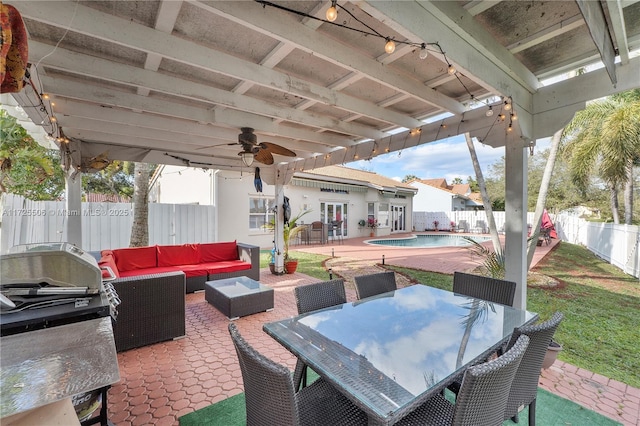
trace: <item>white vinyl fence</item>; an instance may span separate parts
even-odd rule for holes
[[[133,219],[133,203],[82,203],[82,212],[68,212],[64,201],[32,201],[19,196],[8,194],[3,199],[0,229],[0,253],[6,253],[8,249],[17,244],[66,241],[66,220],[71,215],[82,215],[82,248],[86,251],[97,251],[102,249],[128,247]],[[215,241],[215,210],[213,206],[160,204],[150,203],[149,208],[149,244],[174,244],[208,242]]]
[[[552,217],[559,239],[584,246],[598,256],[632,276],[640,278],[640,227],[632,225],[618,225],[592,222],[573,216],[562,214]],[[438,221],[438,228],[442,230],[448,230],[452,221],[458,225],[462,223],[466,225],[468,231],[481,228],[487,229],[488,222],[484,211],[454,211],[442,212],[413,212],[413,219],[414,231],[434,230],[434,221]],[[505,212],[494,212],[494,218],[499,231],[504,231]],[[534,212],[527,212],[527,224],[533,224]]]

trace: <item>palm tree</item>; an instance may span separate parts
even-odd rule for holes
[[[620,188],[625,187],[625,224],[631,224],[633,217],[633,167],[640,162],[640,90],[636,89],[587,104],[584,110],[578,112],[564,130],[563,139],[566,143],[564,150],[569,163],[573,181],[580,188],[586,188],[593,170],[597,170],[599,176],[607,186],[611,194],[611,206],[614,223],[619,223],[618,202],[618,192]]]

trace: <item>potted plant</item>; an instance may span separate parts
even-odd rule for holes
[[[283,249],[284,259],[284,264],[285,272],[290,274],[294,273],[297,268],[298,260],[289,256],[289,249],[290,241],[296,237],[306,227],[302,225],[297,225],[297,221],[306,214],[311,212],[311,210],[306,210],[300,212],[289,220],[288,224],[283,224],[283,235],[284,245]],[[266,226],[268,228],[274,230],[275,228],[275,223],[272,219]],[[271,261],[273,264],[275,261],[275,248],[272,252]],[[275,264],[274,266],[274,272],[275,270]]]
[[[377,219],[373,218],[369,218],[367,222],[367,226],[371,229],[370,233],[370,237],[374,237],[375,235],[375,230],[379,225]]]
[[[562,350],[562,345],[558,343],[552,339],[547,349],[544,360],[543,359],[542,369],[548,369],[555,361],[559,352]]]
[[[433,221],[434,229],[436,232],[439,231],[438,225],[439,227],[439,221],[437,220],[435,220]]]

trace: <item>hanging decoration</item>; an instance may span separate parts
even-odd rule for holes
[[[260,169],[259,167],[255,167],[254,181],[254,185],[257,193],[258,191],[260,194],[263,190],[263,184],[260,175]]]
[[[20,14],[16,8],[10,5],[0,3],[0,24],[2,29],[1,33],[0,48],[0,71],[1,93],[11,93],[20,92],[24,86],[24,78],[27,70],[28,52],[28,42],[26,29],[24,23]]]

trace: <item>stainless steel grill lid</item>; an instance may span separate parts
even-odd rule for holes
[[[101,286],[101,272],[94,257],[75,246],[68,243],[40,243],[15,246],[11,249],[9,254],[0,256],[0,285],[4,286],[21,284],[25,285],[45,283],[50,286],[67,287],[87,287],[89,295],[99,293]]]

